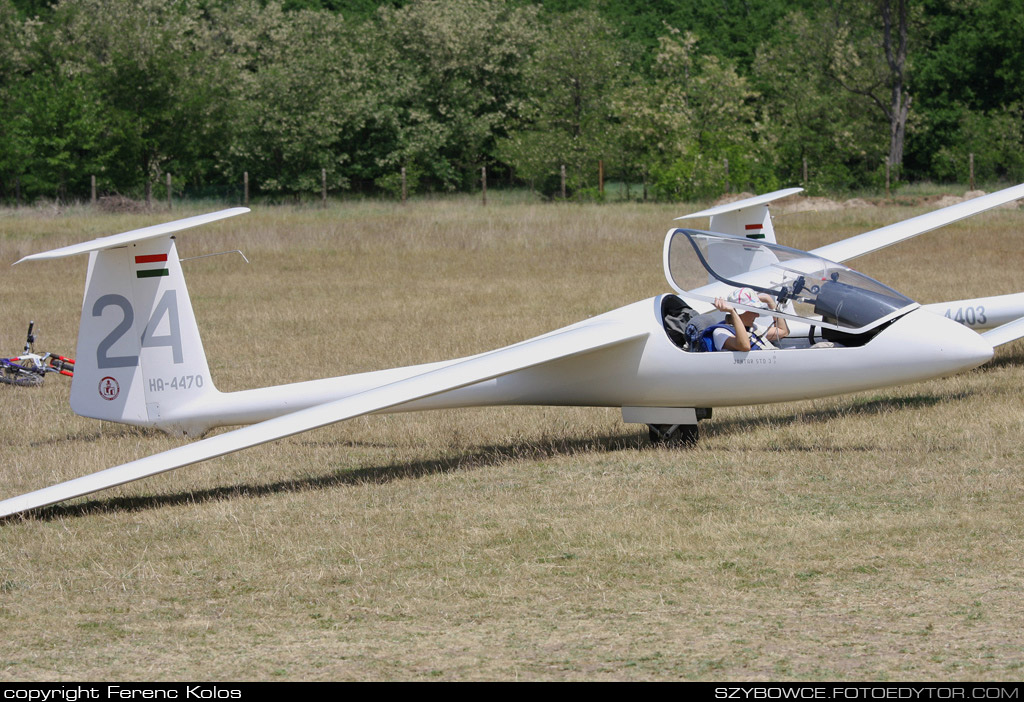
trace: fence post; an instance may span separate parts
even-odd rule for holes
[[[249,205],[249,175],[247,171],[243,172],[244,194],[244,204],[247,208]]]
[[[407,196],[406,177],[406,168],[402,166],[401,171],[401,202],[404,204],[406,201]]]
[[[167,204],[169,212],[172,208],[172,175],[168,172],[166,175],[166,182]]]
[[[974,156],[973,152],[969,154],[969,182],[970,186],[969,189],[973,191],[975,189],[974,168]]]
[[[97,198],[96,179],[96,175],[91,175],[91,196],[90,203],[95,206]]]
[[[802,160],[803,172],[803,184],[806,188],[808,180],[808,165],[806,156],[804,156]]]
[[[481,171],[482,193],[482,205],[486,206],[487,202],[487,179],[486,166],[482,166]]]
[[[890,192],[890,187],[891,181],[890,177],[891,173],[891,166],[889,157],[887,156],[885,159],[886,185],[886,197],[887,199],[891,197]]]
[[[561,180],[561,197],[563,201],[566,199],[566,168],[563,163],[560,168]]]
[[[599,192],[602,196],[604,193],[604,173],[603,160],[599,160]]]
[[[321,183],[322,187],[321,200],[321,204],[324,209],[327,205],[327,182],[326,169],[322,167],[321,172]]]

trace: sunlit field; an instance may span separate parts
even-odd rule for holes
[[[652,448],[645,427],[623,424],[618,409],[493,408],[361,418],[0,522],[0,680],[330,680],[408,679],[669,680],[1018,680],[1024,677],[1024,343],[1000,347],[992,363],[958,377],[824,400],[716,410],[695,449]],[[214,379],[220,390],[235,390],[462,356],[502,346],[665,291],[661,242],[674,217],[706,205],[557,205],[494,195],[486,207],[469,198],[269,208],[177,235],[182,258],[240,248],[252,263],[230,254],[183,263]],[[0,499],[180,445],[176,438],[73,416],[68,406],[69,379],[51,375],[40,389],[0,386]],[[1024,210],[997,210],[849,263],[923,303],[1024,291]],[[40,349],[73,354],[87,261],[82,257],[6,267],[0,279],[0,355],[20,352],[28,320],[36,320]],[[214,209],[214,205],[139,215],[101,215],[85,208],[0,210],[0,262],[8,265],[26,254]],[[922,213],[923,208],[889,207],[777,215],[779,243],[807,249]]]

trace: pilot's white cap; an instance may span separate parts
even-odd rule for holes
[[[744,287],[733,291],[728,298],[729,302],[736,303],[746,306],[762,309],[769,309],[768,305],[764,302],[760,300],[756,292],[752,289],[748,287]]]

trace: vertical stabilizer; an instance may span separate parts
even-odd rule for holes
[[[77,348],[76,364],[70,399],[73,411],[81,415],[115,422],[156,427],[174,434],[197,434],[209,426],[193,419],[200,404],[218,391],[214,388],[178,257],[172,233],[249,212],[248,208],[232,208],[134,230],[27,256],[17,263],[90,254]]]
[[[91,252],[77,346],[76,367],[70,398],[73,411],[83,416],[143,426],[153,426],[176,433],[191,433],[187,421],[188,407],[215,391],[172,236],[164,236],[135,242],[123,247]]]
[[[745,237],[769,243],[776,243],[768,207],[771,202],[802,192],[803,188],[789,188],[728,203],[676,218],[677,221],[705,217],[711,218],[707,231]]]
[[[776,244],[776,240],[768,205],[764,204],[756,206],[722,213],[710,217],[709,231],[724,233]]]
[[[803,188],[791,188],[728,203],[695,213],[676,218],[682,220],[709,217],[708,231],[747,238],[761,242],[776,243],[776,239],[769,209],[769,203],[801,192]],[[766,261],[762,260],[763,252],[755,250],[745,253],[733,246],[715,248],[709,251],[712,266],[723,275],[734,276],[764,265]],[[709,283],[714,281],[709,277]]]

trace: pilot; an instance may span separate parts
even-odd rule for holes
[[[789,330],[785,317],[773,316],[774,322],[767,330],[753,326],[759,314],[752,311],[739,311],[731,303],[737,303],[761,309],[776,310],[776,301],[769,295],[764,293],[758,294],[750,288],[745,287],[733,291],[727,300],[716,298],[715,307],[720,311],[727,313],[726,323],[713,326],[713,347],[719,351],[723,350],[743,352],[776,348],[773,343],[789,335]]]

